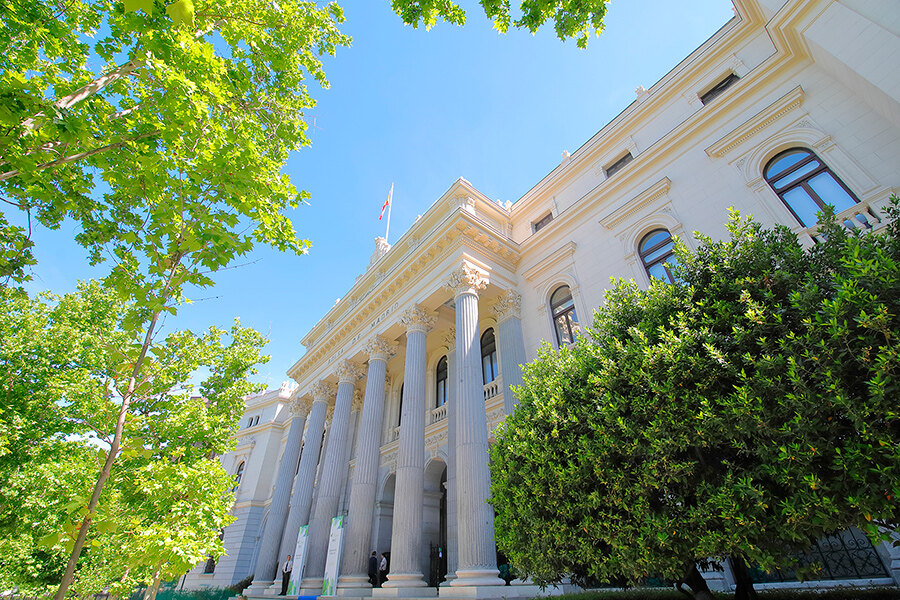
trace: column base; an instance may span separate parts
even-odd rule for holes
[[[336,596],[371,596],[373,588],[366,575],[344,575],[339,577],[337,585]]]
[[[428,587],[427,586],[422,573],[390,573],[387,580],[383,583],[381,588],[376,588],[372,590],[372,597],[401,598],[412,598],[433,597],[437,596],[437,589]]]
[[[456,575],[456,579],[451,582],[451,587],[458,587],[487,586],[491,587],[500,586],[506,587],[504,580],[500,579],[498,570],[494,568],[492,569],[473,569],[457,570]]]
[[[311,578],[307,577],[302,580],[298,596],[320,596],[322,593],[322,589],[324,578],[322,577],[317,577]]]
[[[388,573],[387,580],[382,585],[381,589],[406,588],[423,588],[427,586],[422,573],[415,572],[413,573]]]
[[[266,595],[266,591],[273,586],[274,580],[262,581],[255,581],[244,591],[243,595],[248,596],[261,596]],[[280,584],[279,587],[277,591],[280,591]]]

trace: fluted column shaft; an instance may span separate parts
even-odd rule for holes
[[[457,401],[456,424],[456,458],[458,529],[458,568],[451,586],[500,585],[504,583],[498,576],[494,535],[494,516],[492,508],[487,502],[490,492],[490,476],[488,462],[487,422],[484,402],[478,317],[478,290],[484,287],[484,282],[474,270],[465,267],[456,272],[454,285],[456,308]]]
[[[314,396],[313,404],[307,419],[308,423],[298,471],[294,483],[290,510],[281,541],[281,557],[294,553],[300,527],[308,523],[316,472],[321,446],[327,407],[330,396],[326,392]]]
[[[319,481],[316,502],[309,528],[309,551],[306,570],[304,578],[321,578],[324,574],[332,520],[337,514],[339,506],[341,486],[342,460],[345,454],[355,382],[358,378],[357,369],[346,362],[340,378],[329,436]]]
[[[297,404],[291,407],[292,416],[286,442],[277,473],[275,487],[269,509],[269,515],[263,530],[253,580],[259,585],[273,582],[276,574],[280,558],[279,551],[282,530],[288,513],[292,481],[299,456],[308,405]]]
[[[519,313],[520,298],[518,294],[509,289],[501,298],[495,306],[495,310],[498,320],[498,339],[499,355],[504,395],[504,406],[506,414],[511,414],[517,402],[512,391],[512,387],[522,386],[523,382],[521,365],[526,362],[525,349],[521,321]]]
[[[426,369],[426,331],[433,321],[419,307],[414,307],[404,315],[404,322],[407,326],[406,356],[404,370],[403,404],[401,414],[391,549],[391,571],[383,587],[425,587],[426,583],[421,570],[420,557],[422,534],[424,482],[425,381]]]
[[[368,559],[370,550],[372,526],[377,489],[377,480],[380,457],[380,433],[382,428],[387,360],[392,348],[384,339],[376,338],[368,345],[369,361],[365,394],[359,422],[355,464],[351,489],[346,529],[346,540],[341,569],[341,577],[339,583],[341,587],[371,587],[368,578]]]
[[[457,502],[456,491],[457,487],[456,466],[456,432],[457,396],[457,375],[455,343],[455,331],[453,332],[454,338],[448,349],[448,390],[447,399],[448,441],[447,489],[447,580],[454,578],[458,563],[458,535]]]

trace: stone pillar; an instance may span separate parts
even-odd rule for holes
[[[287,440],[277,473],[275,487],[269,507],[269,515],[263,530],[254,575],[254,586],[262,591],[273,583],[280,560],[279,551],[282,531],[288,512],[292,481],[299,456],[306,417],[309,411],[309,399],[294,398],[288,406],[292,414]]]
[[[368,558],[372,548],[371,538],[377,487],[378,470],[380,461],[380,444],[385,398],[385,380],[388,360],[396,351],[396,345],[378,335],[368,342],[366,349],[369,359],[365,395],[359,423],[355,464],[351,489],[339,586],[340,590],[353,589],[355,595],[366,593],[372,588],[368,578]]]
[[[456,484],[456,462],[455,458],[456,448],[455,440],[457,403],[457,394],[456,343],[455,326],[451,328],[444,340],[448,352],[447,409],[448,448],[447,453],[447,516],[447,571],[446,580],[443,585],[449,585],[450,581],[456,577],[455,573],[458,562],[458,540]]]
[[[342,463],[345,453],[355,384],[363,374],[357,365],[348,360],[343,360],[336,371],[339,382],[326,451],[323,458],[314,512],[309,524],[309,548],[305,572],[301,585],[301,595],[318,595],[303,593],[308,589],[321,591],[322,579],[324,575],[332,520],[337,515],[340,501]]]
[[[307,420],[308,422],[298,471],[294,483],[290,509],[286,525],[282,536],[280,558],[294,554],[300,527],[308,523],[316,472],[322,441],[326,411],[335,393],[334,385],[321,381],[313,389],[313,403]]]
[[[446,286],[453,290],[456,306],[457,403],[456,420],[456,458],[458,529],[458,565],[455,578],[450,587],[497,586],[504,585],[497,568],[494,535],[494,513],[487,501],[490,494],[490,475],[488,463],[488,446],[487,423],[484,401],[481,362],[478,304],[478,294],[487,284],[481,273],[468,265],[464,264],[451,274]]]
[[[397,463],[395,497],[393,516],[390,573],[379,595],[407,595],[401,588],[417,588],[414,593],[418,596],[434,595],[434,590],[427,587],[420,565],[422,532],[424,481],[425,382],[426,370],[426,331],[432,327],[435,319],[418,306],[413,306],[405,312],[401,320],[407,329],[407,338],[404,377],[404,392]]]
[[[498,299],[493,308],[498,324],[498,338],[499,356],[503,386],[505,415],[511,414],[517,402],[513,395],[511,388],[515,386],[521,386],[523,382],[521,365],[526,362],[525,351],[520,314],[521,308],[521,296],[513,290],[508,290]]]

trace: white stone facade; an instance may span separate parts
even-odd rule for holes
[[[900,5],[896,0],[735,0],[735,17],[650,89],[639,89],[635,101],[514,204],[502,206],[459,178],[390,249],[382,239],[365,273],[302,340],[307,352],[287,373],[297,384],[249,398],[236,451],[223,459],[227,469],[244,468],[234,510],[237,521],[224,532],[227,552],[210,575],[202,564],[186,576],[185,587],[228,585],[256,573],[252,594],[274,594],[275,562],[292,552],[296,531],[283,531],[286,521],[311,525],[310,550],[303,594],[321,585],[328,519],[344,514],[348,521],[338,595],[485,597],[510,594],[497,577],[488,495],[487,446],[493,429],[515,406],[509,390],[521,380],[520,363],[533,359],[544,340],[559,345],[550,298],[561,286],[569,286],[575,318],[585,324],[615,276],[650,282],[639,247],[647,234],[662,228],[695,247],[694,231],[722,238],[730,205],[768,225],[785,224],[810,244],[816,231],[801,224],[763,176],[771,158],[792,147],[812,151],[858,201],[839,215],[859,225],[879,227],[887,198],[900,190]],[[392,573],[382,589],[370,590],[364,568],[372,551],[392,551]],[[431,545],[445,551],[449,581],[437,590],[428,587]],[[878,548],[887,570],[874,584],[900,583],[900,548]],[[482,358],[481,337],[492,330],[497,358]],[[306,457],[290,453],[305,425],[304,445],[317,450]],[[705,94],[731,75],[732,83],[712,99]],[[321,403],[325,426],[313,417]],[[444,384],[437,379],[444,366],[448,375]],[[303,420],[291,436],[291,420]],[[279,470],[283,452],[291,462]]]

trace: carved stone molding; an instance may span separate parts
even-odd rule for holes
[[[311,390],[314,402],[330,402],[336,397],[336,387],[332,384],[323,380],[316,383]]]
[[[306,396],[301,397],[297,396],[288,404],[288,408],[292,414],[296,415],[300,414],[305,415],[309,412],[312,402],[310,397]]]
[[[418,305],[414,305],[405,311],[401,317],[400,321],[406,328],[408,332],[417,331],[426,332],[432,328],[436,320],[434,316],[429,315],[425,310]]]
[[[448,350],[453,350],[456,346],[456,330],[454,326],[451,326],[447,332],[443,335],[441,340],[443,345]]]
[[[368,341],[365,347],[365,351],[371,360],[379,360],[388,361],[397,351],[397,344],[390,341],[380,335],[376,335]]]
[[[501,295],[493,306],[493,310],[498,323],[502,322],[510,318],[520,318],[521,314],[521,295],[512,289],[508,289]]]
[[[456,297],[464,293],[473,293],[477,295],[479,291],[484,290],[487,284],[487,279],[483,273],[465,263],[451,273],[448,279],[444,284],[445,287],[450,289]]]
[[[339,383],[348,383],[355,384],[363,375],[363,371],[357,364],[345,359],[341,361],[335,371],[335,375],[338,377]]]
[[[362,410],[364,395],[361,390],[355,390],[353,395],[351,412],[358,412]]]

